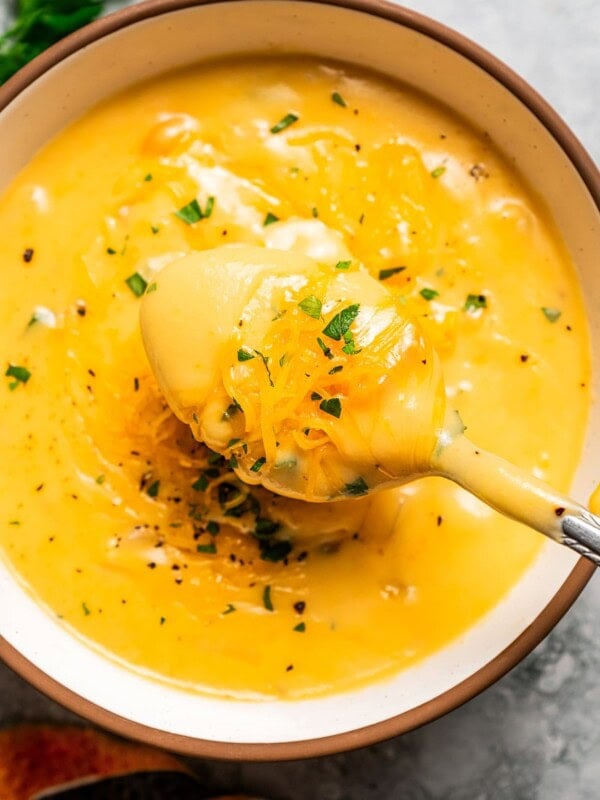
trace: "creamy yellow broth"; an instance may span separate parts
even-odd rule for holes
[[[539,535],[505,520],[444,479],[429,478],[371,498],[311,506],[275,498],[260,488],[248,497],[223,460],[206,450],[170,412],[153,378],[142,347],[138,319],[142,288],[152,288],[160,269],[179,256],[231,242],[301,250],[322,263],[354,258],[400,297],[440,353],[449,404],[460,412],[472,440],[566,491],[577,462],[588,408],[588,342],[584,311],[571,264],[545,211],[486,138],[428,100],[376,77],[333,65],[279,59],[225,63],[163,78],[120,95],[74,124],[33,160],[0,200],[2,291],[0,340],[7,373],[0,386],[0,543],[6,558],[37,598],[88,641],[134,666],[199,690],[243,696],[299,697],[351,687],[396,672],[453,640],[498,603],[532,561],[541,546]],[[298,118],[286,127],[276,126],[291,113]],[[268,215],[290,223],[281,229]]]

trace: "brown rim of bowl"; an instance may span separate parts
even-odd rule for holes
[[[205,740],[169,733],[134,722],[108,711],[78,695],[51,678],[0,637],[0,656],[14,671],[52,699],[93,722],[124,736],[185,754],[220,759],[262,761],[306,758],[325,755],[366,746],[406,732],[433,720],[458,707],[485,689],[509,671],[543,639],[570,607],[591,577],[595,566],[581,558],[553,598],[528,628],[502,652],[471,676],[451,689],[417,707],[386,720],[352,731],[320,738],[292,742],[243,744]],[[308,0],[320,4],[344,7],[377,16],[424,34],[457,52],[484,70],[524,103],[552,135],[572,162],[600,211],[600,175],[592,160],[570,129],[538,93],[504,63],[467,38],[440,23],[413,11],[383,0]],[[127,8],[95,22],[66,38],[39,56],[0,88],[0,111],[47,70],[77,51],[111,33],[148,18],[194,6],[218,3],[223,0],[148,0],[138,5]]]

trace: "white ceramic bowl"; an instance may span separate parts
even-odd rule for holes
[[[44,54],[0,90],[0,188],[6,185],[45,142],[98,101],[138,81],[204,59],[242,53],[303,53],[372,68],[419,88],[447,104],[490,135],[549,206],[578,270],[587,301],[594,345],[596,382],[600,373],[600,270],[596,267],[600,246],[600,179],[591,161],[565,125],[534,91],[497,60],[457,34],[417,14],[377,0],[302,2],[295,0],[241,0],[201,3],[190,0],[152,0],[95,23]],[[417,726],[459,705],[503,674],[539,641],[567,609],[590,576],[593,567],[565,549],[550,543],[506,598],[466,634],[426,660],[388,680],[352,692],[303,701],[239,702],[187,693],[136,674],[81,643],[31,599],[7,566],[0,564],[0,655],[35,686],[79,713],[118,732],[184,752],[227,758],[269,759],[311,756],[367,744]],[[572,494],[586,499],[597,479],[600,444],[600,412],[594,407],[585,449]]]

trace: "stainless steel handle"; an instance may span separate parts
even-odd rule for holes
[[[561,525],[563,534],[562,543],[593,562],[596,566],[600,566],[600,517],[596,516],[587,510],[582,510],[576,514],[569,514],[564,517]]]

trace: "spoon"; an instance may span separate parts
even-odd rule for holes
[[[515,465],[474,445],[464,434],[465,428],[456,409],[448,408],[440,361],[415,320],[404,316],[401,300],[363,270],[345,262],[335,270],[298,253],[235,245],[191,254],[172,263],[158,275],[155,290],[144,297],[141,312],[142,335],[151,366],[173,412],[191,428],[195,437],[228,458],[240,479],[283,495],[312,502],[333,502],[391,488],[428,475],[444,476],[463,487],[499,512],[538,531],[600,565],[600,518]]]

